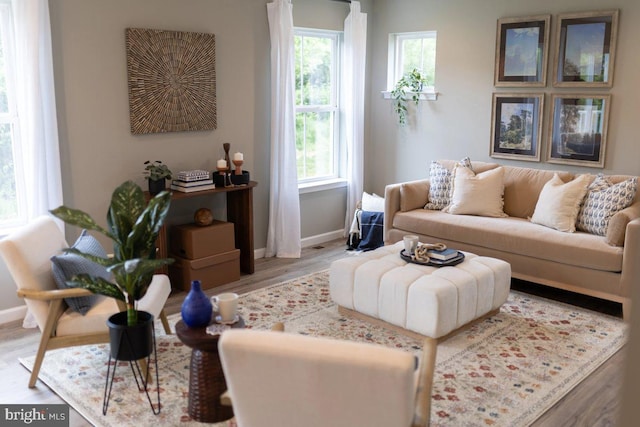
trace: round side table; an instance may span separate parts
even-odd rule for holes
[[[220,335],[211,335],[206,333],[206,327],[196,328],[189,328],[181,319],[175,326],[177,337],[186,345],[192,348],[190,367],[189,396],[188,412],[191,418],[197,421],[210,423],[224,421],[233,417],[232,407],[220,405],[220,395],[227,390],[226,383],[218,352],[218,340]],[[232,325],[232,328],[245,328],[245,323],[241,316],[239,321]]]

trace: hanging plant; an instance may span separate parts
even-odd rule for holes
[[[407,107],[409,101],[413,101],[417,107],[421,96],[420,95],[424,86],[427,82],[426,76],[419,70],[414,68],[411,72],[405,74],[396,84],[394,88],[391,92],[391,96],[394,101],[394,109],[398,116],[399,124],[403,126],[406,124],[408,108]]]

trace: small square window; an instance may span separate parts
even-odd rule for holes
[[[399,79],[414,69],[420,70],[427,77],[427,84],[426,91],[432,91],[435,84],[436,42],[436,31],[426,31],[422,32],[398,33],[390,33],[389,40],[388,90],[392,90]]]

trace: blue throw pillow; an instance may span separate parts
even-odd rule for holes
[[[52,265],[52,272],[56,283],[59,289],[66,289],[70,287],[65,283],[75,275],[82,274],[88,274],[95,277],[101,277],[107,280],[111,280],[111,274],[102,266],[94,262],[75,254],[67,253],[51,257]],[[101,257],[107,257],[107,253],[97,239],[87,233],[87,230],[83,230],[79,237],[72,247],[82,252]],[[84,315],[96,302],[101,296],[93,294],[89,296],[83,297],[65,298],[65,301],[71,309]]]

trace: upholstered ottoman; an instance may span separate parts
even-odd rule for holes
[[[373,251],[335,261],[330,266],[330,294],[342,313],[381,320],[402,329],[433,338],[442,338],[475,320],[497,312],[508,296],[511,277],[511,266],[505,261],[464,252],[465,260],[458,265],[439,268],[404,262],[399,255],[404,243],[400,242],[394,245],[384,246]]]

